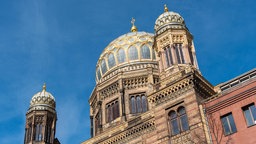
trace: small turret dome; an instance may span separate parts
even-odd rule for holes
[[[29,110],[55,110],[56,102],[55,104],[55,99],[52,94],[46,91],[46,86],[44,83],[42,91],[35,94],[32,98],[30,102],[30,106]]]
[[[164,27],[169,28],[186,28],[184,19],[183,18],[180,14],[176,13],[177,12],[168,11],[168,9],[165,4],[165,12],[159,16],[156,20],[154,28],[156,33],[157,32],[161,30],[162,31],[166,30],[164,28]]]

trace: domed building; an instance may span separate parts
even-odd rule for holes
[[[172,12],[171,13],[165,5],[164,12],[156,20],[154,28],[156,33],[139,32],[134,24],[135,20],[132,18],[132,27],[130,32],[119,37],[114,40],[105,48],[100,56],[96,66],[96,86],[92,92],[89,100],[90,106],[91,132],[91,138],[82,144],[120,144],[127,143],[132,144],[139,143],[143,144],[162,143],[170,143],[174,144],[183,143],[192,143],[192,141],[209,141],[209,135],[206,131],[202,108],[199,106],[202,101],[215,94],[213,87],[210,83],[203,78],[198,68],[192,34],[191,34],[186,26],[183,18],[178,13]],[[194,139],[198,134],[200,138]]]
[[[46,86],[44,83],[42,90],[34,95],[31,100],[29,108],[26,114],[26,120],[25,133],[24,144],[59,144],[59,142],[57,138],[55,138],[57,115],[55,108],[56,107],[56,103],[54,98],[52,94],[46,91]]]
[[[201,144],[242,143],[255,144],[256,120],[256,68],[233,79],[213,87],[202,75],[198,67],[194,44],[192,35],[186,26],[184,18],[178,13],[169,11],[165,4],[164,11],[156,20],[154,26],[155,34],[139,31],[135,25],[135,19],[131,20],[132,26],[130,32],[118,37],[114,40],[105,48],[100,56],[96,65],[96,85],[91,94],[89,99],[90,109],[90,130],[91,138],[81,143],[84,144]],[[44,85],[41,91],[34,95],[31,100],[29,108],[26,114],[26,120],[24,144],[58,144],[60,143],[55,136],[57,116],[56,109],[56,103],[52,94],[46,91],[46,85]]]

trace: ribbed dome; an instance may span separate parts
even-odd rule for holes
[[[126,66],[127,65],[137,63],[145,63],[154,61],[155,63],[155,52],[152,48],[154,35],[150,33],[142,32],[132,32],[125,34],[112,41],[103,51],[97,63],[96,68],[96,78],[97,82],[111,71],[112,71],[122,66]]]
[[[178,13],[166,11],[167,12],[165,12],[158,17],[155,23],[155,27],[154,28],[156,32],[163,28],[163,27],[167,26],[171,28],[180,28],[185,27],[185,22],[184,20]]]
[[[46,90],[46,86],[44,85],[42,90],[43,91],[39,92],[33,96],[30,102],[30,109],[31,109],[42,110],[40,109],[44,110],[49,108],[53,110],[55,109],[55,100],[51,93],[47,92]]]

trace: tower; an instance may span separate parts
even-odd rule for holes
[[[164,7],[164,13],[159,16],[156,21],[155,24],[154,31],[155,29],[154,48],[158,54],[159,69],[160,71],[161,79],[168,77],[168,75],[172,74],[188,66],[191,66],[197,69],[198,69],[198,66],[196,58],[194,45],[193,42],[193,37],[186,26],[185,23],[184,19],[178,13],[169,11],[166,5]]]
[[[55,134],[56,126],[57,116],[55,108],[56,105],[54,97],[50,93],[46,91],[46,85],[44,84],[41,92],[39,92],[33,96],[30,102],[30,106],[26,114],[25,136],[24,140],[24,144],[52,144],[56,143],[57,139],[55,139]]]

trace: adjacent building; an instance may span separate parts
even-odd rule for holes
[[[252,144],[256,144],[256,138],[253,136],[256,132],[256,110],[255,106],[256,100],[256,68],[248,72],[215,87],[220,91],[217,95],[210,98],[204,103],[205,110],[207,117],[207,119],[211,133],[211,138],[214,144],[227,143],[242,144],[240,143]]]

